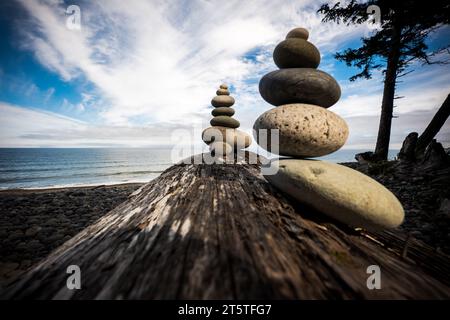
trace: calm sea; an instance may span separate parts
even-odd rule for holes
[[[0,189],[29,188],[41,188],[98,185],[137,182],[148,182],[156,177],[167,168],[172,165],[170,148],[144,148],[126,149],[104,148],[86,148],[60,149],[42,148],[24,149],[0,148]],[[322,159],[334,162],[347,162],[354,161],[354,154],[365,150],[341,150]],[[397,154],[398,150],[392,150],[390,155],[391,159]]]
[[[170,159],[171,149],[124,149],[102,148],[65,149],[55,148],[11,149],[0,149],[0,189],[21,188],[39,188],[71,186],[110,184],[134,182],[146,182],[157,177],[160,173],[171,165]]]

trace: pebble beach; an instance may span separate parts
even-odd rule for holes
[[[25,190],[8,190],[0,191],[0,287],[8,283],[30,267],[45,257],[53,250],[104,215],[119,204],[126,200],[131,193],[143,184],[136,183],[105,186]]]

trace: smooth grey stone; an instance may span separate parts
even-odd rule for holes
[[[216,95],[220,96],[221,95],[230,95],[230,92],[226,89],[219,89],[216,91]]]
[[[334,78],[326,72],[310,68],[291,68],[287,69],[283,69],[271,72],[265,75],[259,82],[259,90],[262,97],[269,103],[276,106],[294,103],[303,103],[312,104],[327,108],[333,105],[339,100],[341,93],[340,87]]]
[[[355,170],[338,164],[315,160],[284,159],[272,161],[271,165],[278,169],[275,174],[263,176],[274,186],[294,198],[337,220],[353,227],[360,227],[372,230],[380,230],[394,228],[400,225],[404,218],[404,211],[400,202],[388,189],[373,179]]]
[[[297,38],[289,38],[279,43],[276,47],[273,53],[273,58],[275,63],[280,69],[291,68],[317,68],[320,63],[321,57],[318,49],[311,43],[305,40]]]
[[[309,34],[308,30],[304,28],[299,27],[292,30],[287,34],[286,39],[291,38],[298,38],[306,40],[309,38]]]
[[[213,109],[211,113],[214,116],[222,116],[220,115],[227,116],[232,116],[235,114],[235,110],[233,108],[227,107],[218,107],[214,109]]]
[[[207,144],[217,141],[225,142],[235,147],[235,149],[242,149],[246,148],[250,145],[252,141],[251,136],[244,132],[237,129],[230,128],[218,126],[213,126],[215,127],[210,127],[206,129],[202,132],[202,140]]]
[[[211,102],[212,106],[217,107],[231,107],[235,102],[234,98],[228,95],[219,95],[215,97],[214,97]]]
[[[211,127],[212,126],[221,126],[229,128],[238,128],[240,125],[239,121],[233,118],[226,116],[217,116],[210,120]]]

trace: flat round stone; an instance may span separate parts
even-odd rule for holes
[[[228,85],[224,84],[221,84],[220,87],[222,89],[228,89]]]
[[[226,89],[219,89],[216,91],[216,95],[220,96],[221,95],[230,95],[230,92]]]
[[[309,36],[309,33],[307,29],[299,27],[292,30],[287,34],[286,39],[291,38],[298,38],[302,39],[307,40]]]
[[[404,218],[404,211],[400,202],[388,189],[373,179],[357,171],[341,165],[322,161],[293,159],[272,160],[271,168],[275,174],[263,176],[275,187],[297,200],[310,206],[336,220],[353,227],[360,227],[372,230],[378,230],[394,228],[400,225]]]
[[[242,149],[246,148],[251,145],[252,140],[251,136],[244,132],[239,130],[220,126],[213,126],[215,127],[210,127],[206,129],[202,132],[202,139],[207,145],[215,141],[225,142],[231,145],[236,149]]]
[[[298,38],[290,38],[283,41],[277,45],[273,53],[273,58],[275,63],[280,69],[289,68],[317,68],[320,62],[321,57],[319,52],[317,48],[311,43],[305,40]]]
[[[336,81],[332,76],[325,72],[311,68],[288,68],[274,71],[267,74],[259,81],[259,91],[262,97],[269,103],[276,106],[294,103],[305,103],[312,104],[327,108],[333,105],[339,100],[341,93],[340,87]]]
[[[215,97],[214,97],[211,102],[212,106],[217,107],[231,107],[235,102],[234,98],[230,96],[226,95],[219,95]]]
[[[232,116],[235,114],[235,110],[233,108],[227,107],[218,107],[214,109],[213,109],[211,113],[214,116],[222,116],[220,115],[227,116]]]
[[[227,143],[223,142],[214,142],[209,145],[210,151],[213,156],[222,156],[230,154],[234,151],[233,147]]]
[[[255,139],[261,147],[273,153],[286,156],[301,157],[317,157],[326,155],[336,151],[344,145],[348,137],[349,132],[346,122],[336,114],[326,109],[314,105],[304,104],[287,104],[271,109],[261,115],[255,122],[253,127]],[[279,129],[279,135],[278,144],[276,140],[270,139],[259,141],[270,135],[270,131],[266,136],[263,131],[259,134],[261,129],[269,130]]]
[[[238,128],[240,125],[239,121],[233,118],[226,116],[217,116],[210,120],[211,127],[212,126],[221,126],[229,128]]]

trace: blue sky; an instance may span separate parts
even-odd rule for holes
[[[258,81],[266,73],[276,69],[271,57],[272,50],[292,27],[301,26],[310,29],[310,40],[321,50],[322,60],[319,68],[333,75],[342,87],[342,99],[330,109],[345,118],[351,130],[346,148],[373,148],[377,131],[382,89],[382,75],[375,71],[373,79],[349,82],[348,78],[357,71],[334,60],[333,54],[348,47],[358,46],[361,37],[369,31],[366,25],[348,26],[323,23],[316,12],[320,1],[217,1],[195,0],[191,1],[121,0],[98,1],[13,0],[0,3],[0,26],[2,33],[0,40],[0,147],[53,147],[144,146],[174,143],[172,135],[177,129],[207,128],[210,117],[210,101],[220,83],[228,83],[236,100],[236,118],[240,120],[244,131],[250,132],[254,121],[258,115],[271,108],[258,94]],[[414,66],[414,72],[403,78],[397,94],[406,97],[398,101],[393,126],[391,147],[398,148],[405,136],[412,131],[422,131],[450,91],[450,66]],[[69,4],[78,4],[81,10],[81,30],[70,30],[66,24],[68,17],[65,11]],[[450,37],[450,27],[444,26],[429,38],[430,48],[444,46]],[[450,127],[448,121],[438,137],[446,145],[450,144]],[[199,137],[193,137],[193,142],[201,143]]]

